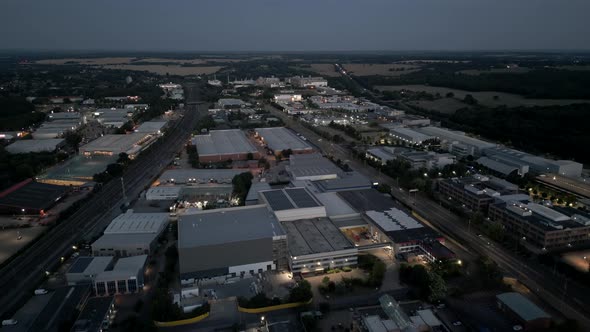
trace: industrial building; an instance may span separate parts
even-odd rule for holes
[[[96,276],[100,273],[113,268],[114,260],[112,256],[98,257],[93,257],[79,256],[70,267],[65,274],[66,281],[69,286],[79,284],[92,284]]]
[[[398,155],[397,159],[407,162],[410,166],[410,168],[415,170],[422,169],[432,170],[433,169],[441,169],[448,165],[453,165],[456,161],[456,156],[446,153],[438,153],[430,151],[429,152],[423,151],[406,151],[408,152],[403,152]]]
[[[103,235],[92,244],[92,250],[93,256],[122,256],[147,255],[153,252],[157,243],[157,239],[164,230],[169,220],[169,213],[134,213],[129,209],[127,212],[116,217],[106,228]]]
[[[227,98],[223,99],[219,99],[217,103],[220,108],[225,109],[239,108],[249,106],[250,104],[239,99]]]
[[[121,153],[125,153],[132,159],[140,153],[155,141],[157,137],[154,135],[148,135],[141,133],[131,133],[133,134],[113,135],[105,135],[98,138],[79,148],[80,155],[90,156],[95,155],[113,155],[117,156]]]
[[[372,148],[367,150],[365,154],[365,158],[379,163],[382,165],[386,165],[388,161],[392,161],[396,159],[401,153],[411,151],[410,149],[401,147],[378,147]]]
[[[421,133],[440,140],[442,146],[448,150],[451,153],[460,157],[466,157],[470,155],[475,156],[481,156],[484,152],[484,150],[492,148],[496,146],[496,144],[470,137],[463,132],[454,131],[438,127],[429,126],[427,127],[415,128],[414,130]]]
[[[571,178],[578,178],[582,175],[583,164],[568,160],[553,160],[536,156],[520,151],[499,146],[487,149],[486,149],[484,153],[487,158],[501,164],[513,167],[517,167],[520,175],[524,175],[526,173],[527,169],[538,174],[550,173]],[[485,165],[485,166],[501,172],[503,168],[494,169],[493,165]]]
[[[393,207],[388,210],[382,211],[366,211],[364,215],[369,227],[369,232],[372,238],[379,242],[391,242],[393,246],[393,250],[395,254],[406,254],[413,253],[422,256],[431,262],[442,259],[453,259],[456,255],[443,245],[444,238],[435,231],[423,225],[415,219],[398,208]]]
[[[390,129],[389,133],[390,139],[408,144],[419,145],[428,140],[433,139],[433,137],[429,135],[418,132],[409,128],[399,127]]]
[[[204,135],[197,135],[192,140],[192,144],[196,146],[200,163],[219,162],[230,160],[245,160],[252,159],[259,160],[260,154],[252,142],[250,142],[242,130],[238,129],[230,129],[228,130],[214,130]]]
[[[106,127],[120,128],[126,123],[131,120],[135,109],[126,108],[128,109],[102,108],[104,109],[97,109],[94,113],[94,115],[101,124]]]
[[[296,77],[291,77],[289,80],[293,86],[298,87],[304,88],[311,87],[317,88],[318,87],[325,87],[329,86],[327,80],[321,77],[315,77],[307,76],[309,77],[294,76]]]
[[[286,221],[317,218],[323,218],[327,216],[325,207],[305,188],[286,188],[259,192],[259,200],[267,204],[269,208],[274,214],[279,221]]]
[[[181,195],[182,187],[178,186],[158,186],[156,187],[152,187],[147,190],[145,196],[147,201],[170,200],[175,200],[182,196]]]
[[[6,152],[13,154],[30,153],[53,152],[65,146],[65,139],[59,138],[55,138],[53,139],[24,139],[18,140],[11,144],[5,147]]]
[[[271,188],[268,182],[253,182],[249,190],[245,199],[245,205],[253,205],[260,204],[259,198],[259,194],[257,194],[261,191],[271,190]]]
[[[513,292],[509,292],[507,293],[503,293],[496,296],[498,308],[509,315],[512,319],[516,319],[522,326],[526,330],[548,329],[551,325],[551,316],[532,302],[519,293]]]
[[[148,256],[146,255],[141,255],[137,256],[119,258],[112,269],[104,271],[98,274],[94,279],[93,285],[96,296],[112,296],[118,294],[126,294],[139,292],[143,289],[144,283],[144,271]]]
[[[284,127],[272,127],[268,128],[256,128],[256,134],[268,147],[272,151],[277,154],[284,150],[291,150],[293,154],[304,153],[309,153],[313,152],[313,148],[305,141],[299,137],[292,131]]]
[[[139,126],[135,130],[136,133],[150,134],[161,135],[166,127],[168,122],[164,121],[146,121]]]
[[[521,241],[523,245],[532,246],[538,250],[547,251],[578,246],[587,246],[590,238],[590,214],[573,208],[563,207],[549,207],[532,202],[529,197],[522,195],[507,195],[498,197],[493,204],[490,204],[488,216],[492,222],[500,223],[508,233]]]
[[[225,183],[230,184],[235,176],[244,172],[243,170],[233,169],[171,169],[165,171],[160,177],[158,181],[159,184],[175,184],[179,185],[186,184],[196,184],[219,183]]]
[[[66,195],[68,188],[61,186],[37,182],[31,179],[27,179],[1,192],[0,193],[0,212],[5,214],[26,215],[43,215],[61,199]]]
[[[289,262],[290,268],[293,273],[310,273],[348,266],[353,266],[357,265],[358,250],[340,231],[328,218],[319,218],[315,219],[303,219],[288,221],[282,221],[281,223],[287,234],[289,252],[290,256]]]
[[[438,181],[438,189],[442,196],[455,201],[472,211],[480,211],[485,213],[492,202],[501,195],[510,195],[518,193],[518,186],[504,180],[490,176],[475,175],[471,177],[459,178],[455,178]]]
[[[302,101],[302,95],[300,94],[278,94],[274,95],[273,100],[275,103],[288,102],[298,102]]]
[[[279,222],[265,205],[254,205],[242,207],[207,210],[179,216],[178,225],[178,243],[181,280],[221,277],[242,276],[258,273],[264,271],[286,269],[288,265],[287,256],[287,237]]]
[[[39,182],[58,185],[79,187],[89,182],[93,181],[93,175],[104,171],[109,164],[115,163],[118,157],[117,155],[95,155],[91,156],[77,155],[69,159],[59,165],[56,165],[47,170],[46,174],[42,174],[37,177]]]
[[[351,190],[359,190],[368,189],[372,188],[373,184],[371,180],[365,176],[355,171],[340,174],[340,176],[336,179],[331,179],[315,181],[314,185],[323,192],[335,192]]]
[[[308,180],[315,181],[319,180],[336,179],[340,173],[344,172],[328,159],[317,153],[312,153],[310,154],[305,154],[291,155],[288,170],[294,180]]]

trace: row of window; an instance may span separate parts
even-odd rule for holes
[[[95,282],[95,291],[98,296],[109,295],[121,294],[126,293],[133,293],[137,292],[138,287],[137,283],[137,279],[131,279],[127,280],[121,280],[102,282]]]

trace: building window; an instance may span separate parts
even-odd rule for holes
[[[118,292],[121,293],[125,293],[127,292],[126,281],[127,280],[118,280],[117,283]]]
[[[128,286],[128,292],[133,293],[137,291],[137,281],[133,279],[129,279],[127,282]]]
[[[108,281],[107,284],[107,291],[109,295],[113,295],[116,294],[116,285],[115,281]]]
[[[105,294],[105,283],[103,282],[97,282],[96,285],[96,289],[97,295],[101,296]]]

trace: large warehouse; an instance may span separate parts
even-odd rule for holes
[[[181,280],[244,275],[257,273],[269,270],[284,269],[288,266],[287,255],[287,242],[286,235],[278,221],[265,205],[253,205],[244,207],[206,210],[180,216],[178,222],[178,243]]]
[[[289,262],[290,268],[293,273],[310,273],[327,269],[341,268],[347,266],[352,266],[357,264],[358,250],[328,218],[318,218],[313,220],[307,219],[281,222],[287,234],[289,253]]]
[[[196,146],[200,163],[219,162],[230,160],[247,160],[250,153],[252,159],[260,159],[260,154],[252,142],[249,141],[244,132],[238,129],[230,129],[228,130],[214,130],[205,135],[197,135],[192,140],[192,144]]]
[[[65,275],[68,286],[79,284],[91,284],[93,281],[95,276],[104,271],[113,268],[113,256],[97,257],[90,257],[82,256],[77,258],[67,271]]]
[[[264,191],[259,191],[259,199],[263,202],[265,202],[271,211],[273,211],[277,219],[281,221],[285,221],[303,219],[322,218],[327,216],[325,207],[305,188],[286,188],[284,189],[280,189]]]
[[[308,180],[315,181],[319,180],[336,179],[343,171],[328,159],[317,153],[313,153],[309,154],[303,154],[291,155],[288,170],[294,180]]]
[[[12,154],[29,153],[49,152],[53,152],[59,149],[65,145],[65,139],[57,138],[52,139],[34,139],[18,140],[11,144],[5,147],[6,151]]]
[[[7,189],[0,193],[0,212],[23,215],[42,215],[58,201],[66,195],[68,188],[61,186],[37,182],[31,179],[27,179]]]
[[[121,258],[117,261],[112,269],[106,270],[98,274],[94,279],[94,290],[96,295],[101,296],[109,296],[117,294],[122,294],[135,293],[142,290],[144,283],[144,271],[148,256],[146,255],[140,255],[138,256]]]
[[[93,256],[131,256],[149,254],[155,249],[156,241],[167,225],[169,218],[169,214],[165,213],[134,213],[131,209],[128,212],[120,215],[112,221],[105,230],[103,235],[92,244],[92,250]]]
[[[277,154],[284,150],[291,150],[294,154],[303,153],[309,153],[313,152],[313,148],[305,141],[299,137],[292,131],[284,127],[272,127],[268,128],[256,128],[256,135],[276,154]]]
[[[133,134],[121,135],[105,135],[87,144],[80,147],[79,151],[81,155],[118,155],[121,153],[127,153],[131,159],[133,158],[155,141],[156,137],[151,135],[147,135],[142,133],[131,133]]]

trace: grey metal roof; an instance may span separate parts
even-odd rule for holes
[[[551,318],[548,314],[532,302],[520,294],[515,292],[510,292],[497,295],[497,299],[507,306],[511,310],[525,321],[530,321],[541,318]]]
[[[7,152],[15,154],[21,153],[36,152],[50,152],[56,150],[56,148],[64,142],[64,139],[34,139],[30,140],[18,140],[13,143],[9,145],[5,148]]]
[[[290,252],[292,256],[305,255],[327,252],[352,248],[354,247],[331,221],[326,218],[321,218],[317,220],[308,220],[310,219],[291,221],[283,221],[282,224],[287,234]]]
[[[321,206],[304,188],[289,188],[284,190],[292,200],[293,200],[297,207],[301,208],[314,207]]]
[[[248,139],[242,130],[238,129],[231,129],[229,130],[218,130],[210,131],[209,134],[195,136],[192,140],[193,144],[196,145],[199,156],[225,155],[243,153],[245,154],[258,152],[256,148]]]
[[[80,273],[84,271],[92,261],[94,257],[79,257],[72,265],[68,271],[70,273]]]
[[[342,191],[347,190],[368,189],[372,187],[372,183],[369,178],[355,171],[343,174],[342,174],[340,178],[334,179],[315,181],[314,183],[320,190],[325,192],[330,191]]]
[[[181,215],[178,222],[178,232],[179,236],[178,243],[179,248],[186,248],[226,243],[274,237],[285,235],[284,231],[272,212],[271,213],[265,205],[254,205],[235,208],[229,208],[199,211],[198,213]]]
[[[169,219],[169,213],[135,213],[127,211],[129,212],[121,214],[111,221],[105,230],[103,234],[123,233],[127,234],[132,233],[159,233],[165,226]]]
[[[142,272],[147,260],[148,255],[139,255],[137,256],[123,257],[118,260],[115,265],[113,269],[109,271],[105,271],[97,275],[95,280],[96,282],[105,281],[127,279],[135,277]]]
[[[129,247],[137,245],[138,246],[146,246],[150,244],[159,234],[155,233],[138,233],[134,234],[126,233],[120,234],[105,234],[92,243],[92,247],[109,248],[114,248]]]
[[[258,194],[260,191],[267,190],[271,190],[271,189],[270,185],[266,182],[255,182],[257,183],[252,183],[245,200],[248,201],[253,201],[258,199]]]
[[[267,202],[272,210],[276,211],[300,208],[305,208],[321,206],[321,203],[317,200],[304,188],[283,188],[285,189],[280,189],[264,191],[261,192]]]
[[[256,131],[263,139],[269,147],[271,149],[274,151],[280,151],[290,149],[294,151],[301,150],[312,150],[312,147],[308,143],[304,141],[287,128],[283,127],[272,127],[270,128],[257,128]]]
[[[342,170],[339,168],[328,159],[317,153],[313,153],[311,154],[295,154],[290,156],[290,161],[289,170],[294,177],[314,176],[329,175],[333,174],[336,175],[342,173]]]

